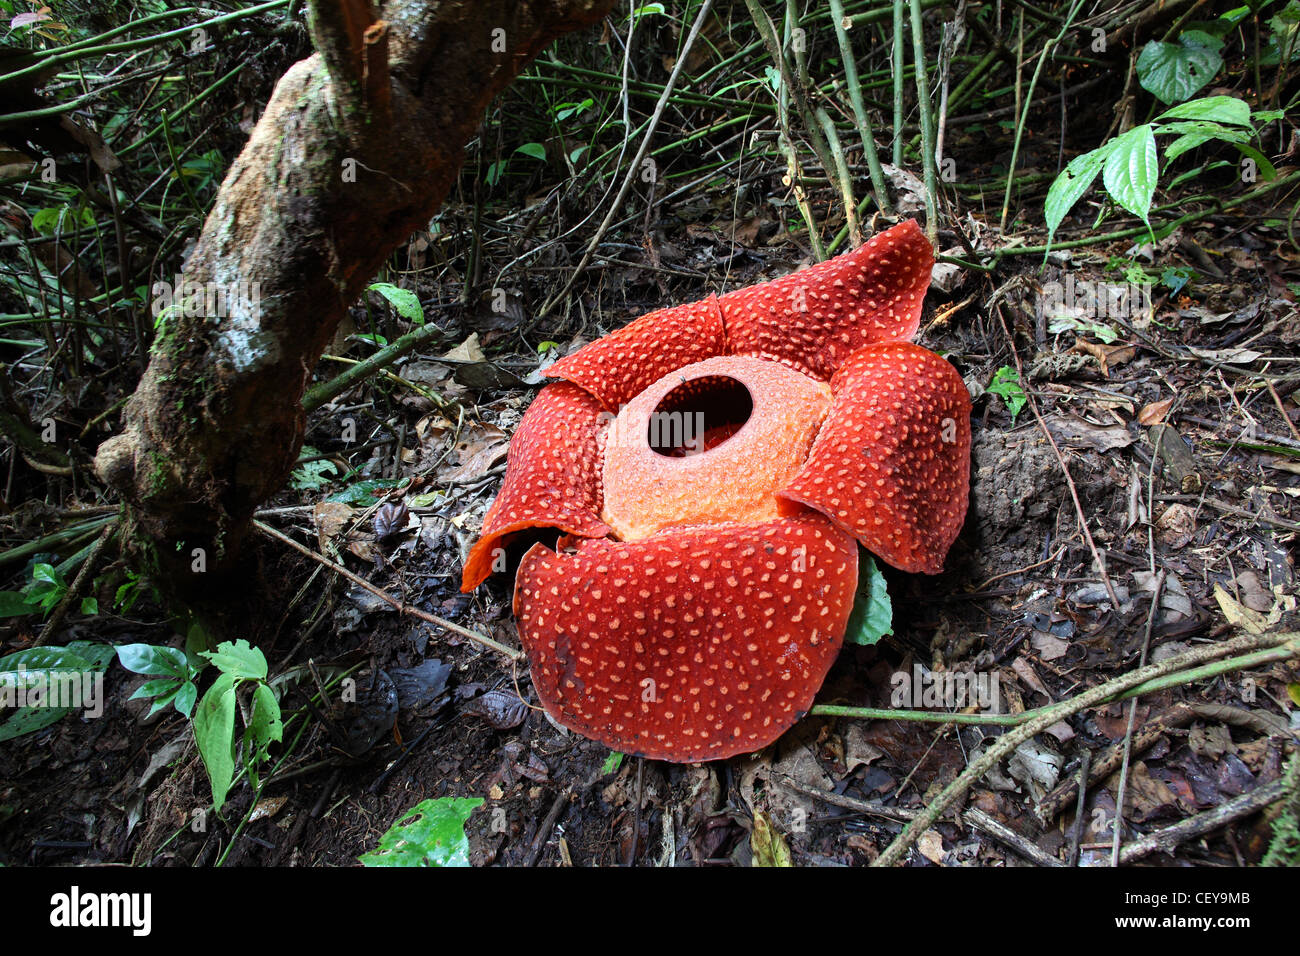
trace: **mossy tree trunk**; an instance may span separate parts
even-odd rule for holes
[[[293,66],[281,79],[249,141],[227,175],[185,270],[186,290],[204,289],[187,300],[180,294],[152,350],[149,365],[124,414],[124,431],[101,445],[95,469],[126,501],[131,542],[151,555],[165,588],[178,595],[210,593],[213,576],[233,567],[255,508],[283,485],[295,464],[304,432],[303,391],[338,322],[389,254],[439,208],[463,162],[463,152],[492,98],[556,36],[600,19],[614,0],[389,0],[376,16],[368,0],[312,0],[310,12],[315,55]]]

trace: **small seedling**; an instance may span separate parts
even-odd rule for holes
[[[1027,396],[1021,384],[1015,369],[1008,366],[1000,367],[986,390],[1002,398],[1012,416],[1013,423],[1027,402]]]

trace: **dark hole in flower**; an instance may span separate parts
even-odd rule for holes
[[[701,453],[722,444],[745,425],[753,411],[753,399],[747,387],[736,379],[726,376],[715,375],[697,378],[683,383],[670,391],[657,406],[649,419],[647,439],[652,451],[668,457],[685,457]]]

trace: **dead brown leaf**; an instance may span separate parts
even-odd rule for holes
[[[1117,345],[1107,345],[1094,342],[1081,338],[1076,341],[1073,350],[1089,354],[1096,358],[1104,375],[1109,376],[1110,367],[1120,365],[1132,360],[1136,353],[1135,346],[1129,344]]]
[[[1175,399],[1171,398],[1151,403],[1143,407],[1138,415],[1138,421],[1143,427],[1163,422]]]

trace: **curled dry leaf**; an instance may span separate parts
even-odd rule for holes
[[[513,690],[496,689],[490,691],[464,705],[464,712],[482,717],[496,730],[506,730],[521,725],[527,713],[527,706]]]
[[[1174,402],[1174,397],[1148,404],[1141,409],[1138,415],[1138,423],[1145,427],[1163,422]]]
[[[402,530],[407,523],[409,513],[405,501],[385,502],[376,512],[373,518],[373,525],[376,536],[381,540]]]

